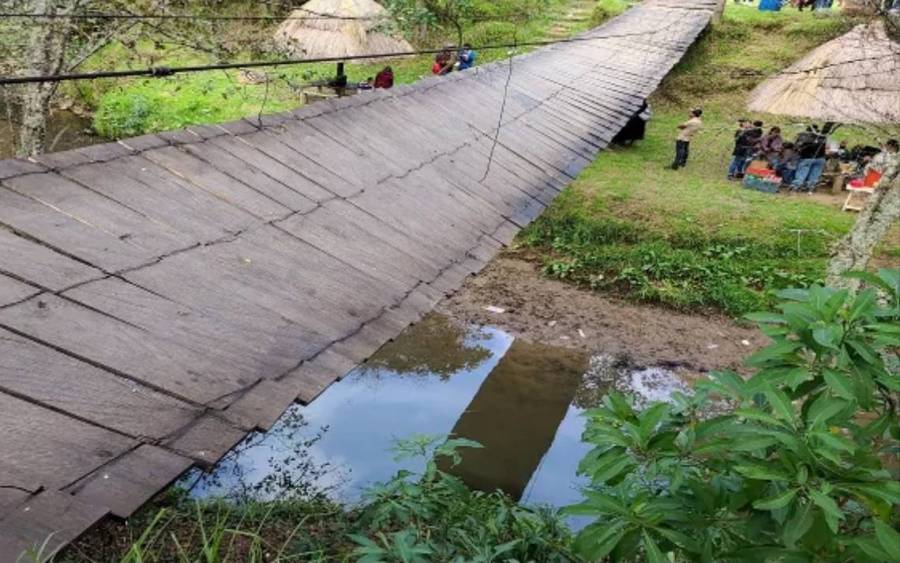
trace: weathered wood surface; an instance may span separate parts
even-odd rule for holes
[[[108,513],[124,518],[191,466],[212,464],[251,430],[269,428],[293,400],[309,401],[459,287],[465,277],[480,270],[523,227],[529,224],[614,136],[707,25],[718,0],[650,0],[575,40],[465,72],[309,106],[287,113],[136,138],[27,160],[0,160],[0,560],[14,560],[17,553],[53,533],[52,548],[62,546]]]

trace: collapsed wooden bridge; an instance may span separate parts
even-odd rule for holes
[[[0,561],[14,561],[23,550],[50,537],[50,554],[108,515],[126,517],[192,466],[213,463],[252,430],[268,428],[294,400],[308,402],[427,311],[510,242],[606,146],[708,24],[718,0],[651,0],[579,38],[471,71],[303,108],[295,112],[138,138],[25,160],[0,161]]]

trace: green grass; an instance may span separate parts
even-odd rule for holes
[[[335,66],[331,64],[308,64],[279,67],[264,71],[270,79],[268,84],[241,84],[238,71],[219,71],[187,74],[164,78],[96,81],[84,84],[70,91],[94,111],[93,128],[102,136],[117,138],[180,128],[191,125],[226,121],[292,109],[301,105],[301,84],[334,76]],[[577,1],[573,0],[530,0],[526,6],[510,0],[483,2],[480,10],[487,21],[478,21],[465,30],[464,40],[475,45],[522,42],[544,39],[551,28]],[[210,57],[185,48],[143,39],[126,48],[120,44],[112,45],[96,56],[85,68],[109,68],[109,61],[135,61],[134,67],[147,67],[146,61],[153,61],[153,66],[176,66],[211,62]],[[420,56],[392,62],[396,83],[410,83],[430,74],[432,56]],[[351,84],[370,78],[383,68],[383,63],[347,65],[346,70]],[[595,14],[594,20],[570,23],[572,33],[585,29],[598,18],[608,17],[624,6],[623,0],[602,0],[599,5],[611,13]],[[434,31],[420,41],[417,47],[430,48],[457,40],[450,32]],[[491,50],[479,53],[479,64],[507,57],[507,50]],[[245,60],[279,58],[275,53],[253,54],[248,52],[237,58]],[[531,16],[524,22],[510,18],[510,14],[520,15],[528,7]]]
[[[614,148],[602,154],[522,237],[521,241],[537,250],[546,274],[631,299],[691,311],[720,311],[735,316],[771,306],[776,289],[822,281],[831,243],[849,230],[857,217],[803,196],[771,195],[747,190],[725,179],[736,119],[746,115],[746,94],[767,75],[782,69],[814,47],[846,31],[855,23],[837,15],[815,16],[790,10],[777,14],[763,13],[752,7],[729,5],[722,22],[705,35],[664,83],[652,101],[654,112],[647,139],[630,148]],[[686,118],[687,109],[696,105],[704,107],[705,130],[694,141],[688,169],[677,172],[665,168],[671,161],[677,124]],[[800,130],[802,123],[772,116],[752,116],[782,126],[787,138]],[[846,128],[840,135],[857,140],[871,139],[871,132],[858,128]],[[896,257],[896,248],[888,245],[880,258]]]

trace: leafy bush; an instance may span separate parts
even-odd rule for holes
[[[411,456],[421,456],[428,460],[422,476],[402,470],[391,480],[370,490],[367,503],[360,514],[359,527],[363,531],[351,537],[359,546],[354,553],[364,562],[402,561],[407,562],[445,561],[455,562],[527,561],[560,562],[572,560],[569,552],[570,536],[566,527],[549,511],[520,506],[502,492],[486,493],[471,490],[459,479],[440,469],[441,466],[453,466],[462,461],[458,449],[481,446],[468,440],[422,436],[400,443],[398,459]]]
[[[900,484],[889,470],[897,454],[900,429],[897,406],[900,379],[895,362],[900,340],[900,269],[860,276],[882,291],[883,305],[874,287],[856,295],[822,287],[781,292],[780,313],[750,315],[774,341],[747,361],[756,371],[748,380],[730,372],[713,374],[692,397],[678,395],[672,403],[655,403],[638,413],[625,395],[608,394],[602,407],[589,412],[584,439],[595,445],[578,469],[592,480],[584,502],[567,509],[568,513],[594,516],[598,519],[579,534],[573,548],[586,560],[632,561],[639,557],[649,562],[680,561],[900,561],[900,535],[897,531]]]

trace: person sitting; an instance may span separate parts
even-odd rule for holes
[[[800,158],[796,174],[791,184],[791,191],[804,191],[811,194],[815,189],[824,171],[826,163],[826,136],[820,133],[816,126],[810,126],[798,136],[795,144],[797,148]]]
[[[477,53],[472,48],[471,44],[465,43],[458,54],[458,63],[457,61],[458,70],[466,70],[475,66],[477,57]]]
[[[782,180],[782,185],[790,186],[794,179],[799,162],[799,155],[793,143],[788,142],[783,144],[783,148],[778,160],[779,162],[777,169],[776,167],[777,174]]]
[[[432,71],[434,75],[445,75],[451,72],[455,63],[452,53],[449,49],[445,49],[436,55],[434,63],[432,67]]]
[[[762,137],[759,143],[759,151],[769,164],[770,168],[777,170],[779,164],[779,160],[783,147],[783,140],[781,136],[781,131],[779,127],[772,127],[767,135]]]
[[[882,177],[894,175],[898,166],[900,166],[900,142],[896,139],[890,139],[883,146],[882,151],[869,159],[864,169],[862,178],[849,182],[852,187],[873,187],[877,185]]]
[[[743,128],[738,130],[735,135],[735,147],[733,151],[733,159],[728,171],[728,179],[732,180],[742,177],[754,154],[763,135],[763,122],[757,121],[751,124],[745,120],[741,125]]]
[[[394,83],[394,75],[391,66],[387,66],[377,74],[374,80],[374,88],[379,89],[389,89],[393,87]]]

